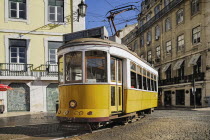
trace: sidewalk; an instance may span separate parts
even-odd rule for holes
[[[161,107],[157,107],[156,110],[182,110],[195,111],[210,111],[210,107],[206,107],[200,108],[202,107],[197,108],[191,107],[177,107],[171,106],[163,107],[165,106]]]
[[[57,119],[56,118],[56,114],[53,112],[48,113],[46,112],[6,112],[8,113],[0,114],[0,127],[17,126],[30,125],[45,124],[58,123]]]

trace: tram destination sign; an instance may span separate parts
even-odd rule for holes
[[[66,34],[64,36],[64,41],[65,43],[72,40],[76,39],[85,38],[99,38],[103,39],[108,38],[108,33],[107,29],[103,26],[101,27],[94,28],[92,29],[84,30],[72,33]]]

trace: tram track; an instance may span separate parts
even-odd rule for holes
[[[132,123],[139,121],[140,121],[147,116],[142,116],[139,118],[135,118],[124,124],[122,124],[114,122],[108,124],[96,130],[93,130],[89,128],[91,127],[87,125],[89,124],[83,124],[81,125],[85,125],[87,126],[83,126],[77,127],[79,126],[73,126],[73,124],[70,125],[74,127],[68,127],[71,131],[74,130],[72,131],[77,131],[78,133],[78,131],[82,132],[77,134],[71,135],[70,136],[66,130],[66,132],[62,131],[65,136],[57,138],[49,139],[51,140],[55,140],[68,139],[76,137],[81,136],[87,135],[100,132],[108,130],[115,128],[116,128],[127,125],[127,124]],[[76,125],[80,125],[82,124],[78,124]]]

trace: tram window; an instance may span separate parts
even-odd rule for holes
[[[148,90],[151,90],[151,86],[150,83],[151,79],[149,78],[147,78],[147,80]]]
[[[151,80],[151,91],[155,91],[154,88],[154,80]]]
[[[143,89],[146,90],[147,90],[147,83],[146,85],[147,80],[145,79],[147,79],[144,75],[143,77]]]
[[[62,55],[61,57],[59,57],[58,63],[59,71],[58,75],[59,79],[59,83],[63,83],[64,81],[63,71],[64,65],[64,59]]]
[[[82,52],[71,52],[65,55],[65,63],[66,65],[65,64],[66,78],[66,82],[71,83],[75,83],[82,82]]]
[[[122,81],[122,61],[120,60],[118,60],[118,82],[121,83]]]
[[[111,86],[111,106],[115,106],[115,87],[113,86]]]
[[[136,73],[135,73],[131,71],[131,88],[137,88],[136,79]]]
[[[103,82],[107,82],[107,53],[102,51],[88,51],[86,52],[85,53],[86,70],[86,82],[88,83]]]
[[[111,81],[114,82],[116,81],[116,70],[115,72],[116,66],[116,59],[115,58],[111,58],[110,65],[111,63]]]
[[[157,81],[156,80],[154,81],[155,87],[155,91],[157,91]]]
[[[138,88],[141,89],[142,89],[142,77],[139,73],[138,75]]]

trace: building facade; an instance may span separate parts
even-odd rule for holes
[[[130,46],[132,46],[138,55],[154,65],[154,67],[159,71],[159,106],[172,106],[189,107],[194,106],[194,101],[198,107],[210,106],[210,56],[210,15],[210,2],[206,0],[144,0],[141,5],[141,12],[138,17],[138,29],[129,34],[122,39],[123,44]],[[194,93],[195,90],[195,97]]]
[[[5,104],[5,111],[30,111],[34,112],[41,111],[55,111],[55,103],[58,98],[58,79],[57,74],[58,70],[57,61],[57,48],[63,44],[63,34],[69,33],[85,29],[85,19],[80,17],[78,22],[77,17],[78,4],[82,1],[64,0],[1,0],[0,3],[0,83],[11,86],[13,89],[6,92],[0,92],[0,100]]]

